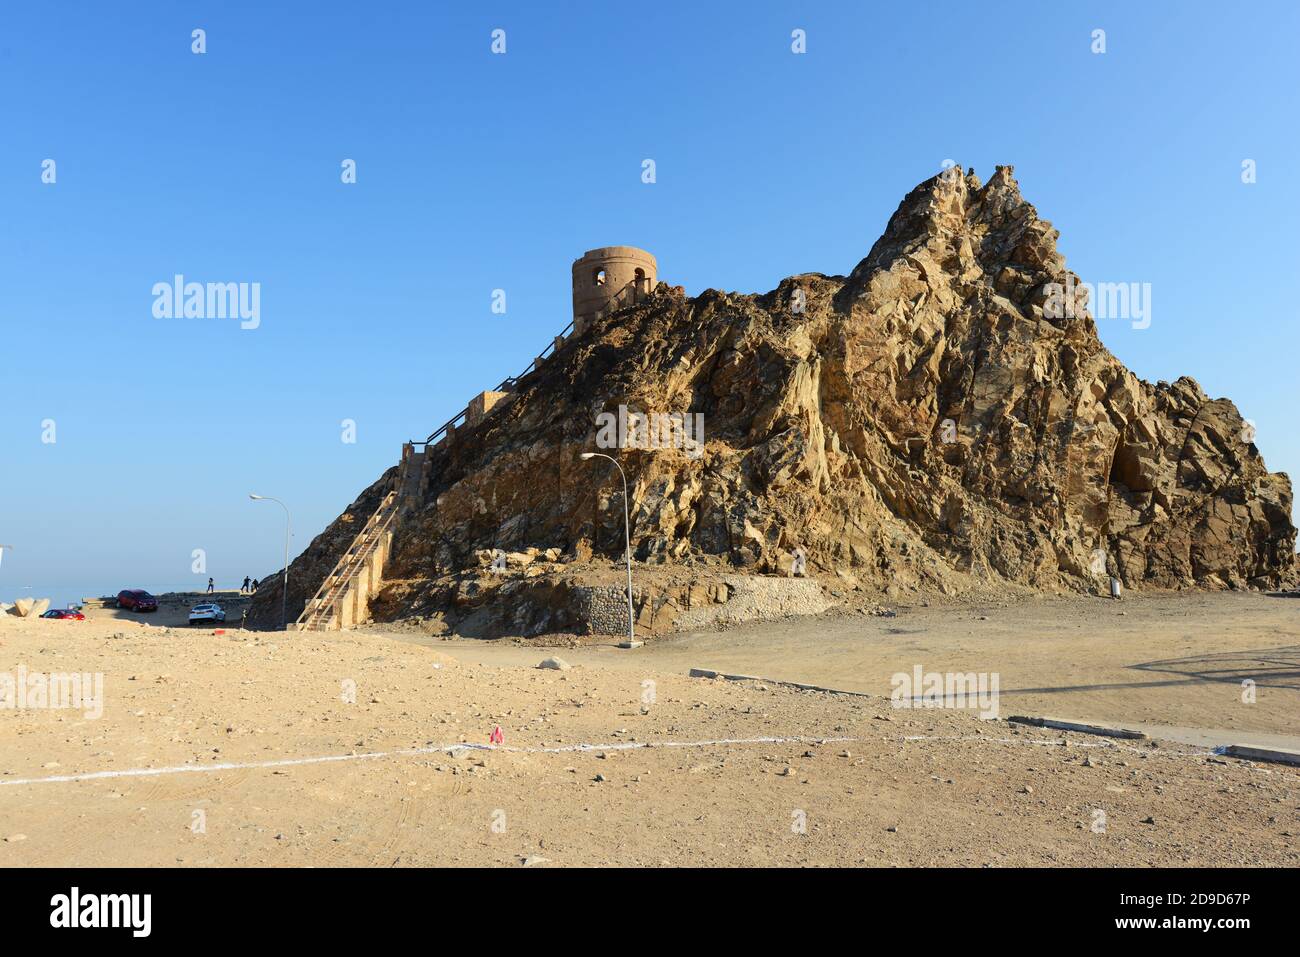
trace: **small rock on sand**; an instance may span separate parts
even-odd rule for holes
[[[535,667],[539,669],[567,671],[571,669],[571,666],[561,658],[554,656],[545,659]]]

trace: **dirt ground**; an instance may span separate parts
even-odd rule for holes
[[[1084,597],[895,608],[896,617],[830,616],[742,626],[651,641],[632,658],[605,642],[563,652],[570,661],[610,667],[652,668],[684,673],[695,667],[889,696],[892,676],[920,665],[927,671],[999,673],[1001,715],[1028,714],[1121,724],[1160,737],[1211,746],[1234,743],[1300,749],[1300,598],[1256,593],[1186,593],[1131,596],[1121,601]],[[524,642],[424,641],[467,660],[504,665],[533,663],[534,649]],[[1254,681],[1254,701],[1242,700],[1244,679]]]
[[[75,672],[103,674],[103,715],[45,707],[0,709],[0,866],[123,865],[415,866],[754,865],[1222,865],[1300,865],[1300,769],[1219,757],[1200,744],[1164,740],[1128,742],[980,720],[968,711],[891,708],[888,671],[1001,670],[1001,717],[1026,712],[1288,736],[1297,730],[1296,602],[1255,595],[1194,595],[1127,601],[1043,600],[1015,605],[901,609],[896,618],[793,620],[653,643],[633,651],[417,640],[406,634],[333,633],[291,634],[152,627],[124,620],[38,621],[0,618],[0,675]],[[819,682],[871,696],[800,691],[779,684],[686,678],[689,665]],[[574,664],[567,672],[531,667],[553,652]],[[1257,703],[1238,707],[1244,674],[1257,680]],[[497,725],[505,738],[499,748],[482,750]]]
[[[158,600],[158,607],[155,611],[143,612],[120,608],[113,604],[103,604],[97,601],[88,601],[81,609],[88,619],[121,621],[158,626],[188,626],[189,609],[202,602],[215,602],[226,612],[228,625],[238,627],[251,597],[236,590],[217,590],[210,595],[205,592],[171,592],[155,596]]]

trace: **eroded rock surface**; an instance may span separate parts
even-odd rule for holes
[[[879,240],[849,276],[795,275],[762,296],[707,291],[693,299],[661,282],[649,299],[603,319],[519,383],[514,398],[431,453],[428,496],[402,526],[384,578],[396,582],[377,605],[384,616],[476,609],[495,586],[482,554],[508,553],[507,576],[542,576],[622,558],[622,494],[617,471],[606,461],[577,458],[595,447],[598,414],[618,411],[703,413],[704,454],[675,449],[613,451],[628,472],[635,560],[702,571],[789,574],[797,552],[811,575],[868,590],[1007,588],[1090,590],[1111,573],[1129,587],[1276,587],[1293,573],[1290,480],[1266,469],[1249,429],[1230,400],[1209,398],[1192,378],[1149,384],[1132,375],[1102,344],[1083,300],[1070,319],[1044,309],[1054,284],[1077,284],[1056,247],[1057,231],[1021,196],[1010,167],[999,167],[986,185],[960,170],[923,182],[904,199]],[[298,581],[323,576],[329,551],[312,543]]]

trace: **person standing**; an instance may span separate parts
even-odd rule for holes
[[[214,580],[211,576],[208,581],[207,590],[207,594],[213,594],[214,590]]]
[[[247,575],[243,581],[241,588],[241,594],[245,594],[249,592],[251,579]]]

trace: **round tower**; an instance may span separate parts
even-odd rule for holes
[[[590,322],[611,310],[632,304],[649,293],[657,283],[657,263],[654,256],[639,248],[628,246],[612,246],[591,250],[575,261],[572,266],[574,326],[575,332],[582,333]]]

